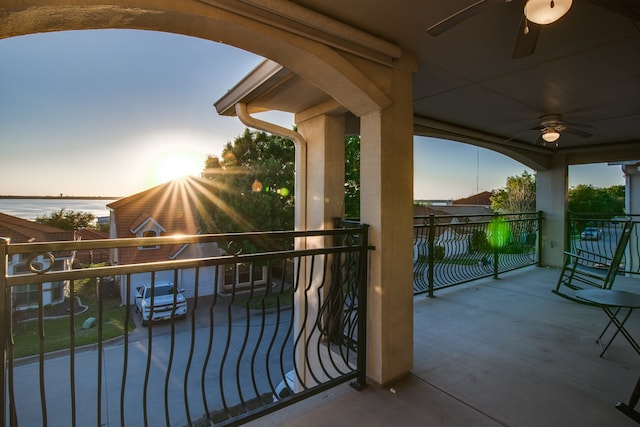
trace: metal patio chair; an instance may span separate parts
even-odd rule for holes
[[[574,292],[591,287],[605,289],[612,289],[615,279],[620,272],[621,266],[633,227],[633,221],[625,221],[613,254],[611,257],[579,248],[576,252],[565,252],[565,258],[563,267],[555,289],[551,291],[562,297],[582,304],[595,305],[576,296]]]
[[[640,398],[640,377],[639,377],[629,399],[628,403],[620,402],[616,403],[616,408],[630,418],[636,422],[640,424],[640,414],[635,408]]]

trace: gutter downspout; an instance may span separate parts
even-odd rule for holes
[[[295,147],[295,201],[294,210],[296,231],[306,231],[307,227],[307,151],[307,141],[300,133],[280,126],[257,119],[249,115],[246,103],[239,102],[234,105],[237,116],[242,123],[249,127],[275,134],[293,140]],[[310,380],[309,361],[306,346],[303,346],[296,351],[295,359],[296,371],[300,371],[302,375],[302,384],[307,384]],[[313,325],[308,324],[307,316],[298,309],[294,309],[293,313],[295,334],[305,334],[305,343],[310,333],[313,329]],[[297,270],[306,283],[312,278],[307,275],[311,274],[307,266],[307,262],[296,256]],[[309,245],[306,237],[296,237],[294,241],[295,250],[306,250]],[[297,305],[301,307],[306,303],[304,289],[299,289],[294,296]],[[301,386],[295,378],[294,390],[299,391]]]
[[[303,231],[307,229],[307,218],[306,214],[307,204],[307,144],[305,138],[299,133],[272,123],[266,122],[252,117],[248,112],[246,103],[235,103],[235,109],[237,116],[242,123],[249,127],[281,136],[293,140],[295,147],[295,201],[294,210],[296,231]],[[299,249],[306,249],[306,244],[305,239],[297,239],[299,245],[304,246]]]

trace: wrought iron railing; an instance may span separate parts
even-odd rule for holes
[[[625,221],[631,221],[633,225],[631,234],[620,269],[621,274],[640,275],[640,226],[640,215],[632,214],[615,216],[611,214],[591,213],[581,213],[569,212],[568,216],[567,237],[568,246],[567,251],[575,253],[582,252],[586,254],[597,254],[610,258],[614,252]],[[602,260],[595,257],[591,267],[606,269],[608,266],[602,264]]]
[[[538,259],[542,213],[526,213],[486,215],[434,215],[414,217],[414,294],[428,293],[432,297],[434,290],[448,287],[485,277],[496,277],[501,273],[538,263]]]
[[[13,244],[3,239],[0,245],[2,291],[0,295],[0,347],[2,358],[0,373],[1,425],[83,425],[230,425],[245,422],[351,379],[357,387],[365,386],[366,288],[368,239],[366,226],[359,226],[318,232],[285,232],[122,239],[95,241]],[[226,247],[229,254],[138,264],[93,266],[70,270],[63,269],[57,260],[73,251],[161,247]],[[151,321],[142,328],[136,289],[144,280],[153,288],[170,280],[175,286],[168,304],[177,308],[182,294],[187,298],[188,311],[185,319],[178,319],[170,309],[167,321]],[[69,314],[61,318],[49,318],[48,313],[60,311],[60,304],[45,304],[45,291],[53,283],[64,283],[67,294],[62,305]],[[15,290],[27,286],[37,294],[26,306],[16,307]],[[12,264],[20,260],[29,270],[13,273]],[[253,253],[244,253],[243,247],[264,248]],[[119,338],[111,338],[114,327],[123,332]],[[152,312],[160,300],[148,299]],[[79,296],[85,299],[83,305],[76,302]]]

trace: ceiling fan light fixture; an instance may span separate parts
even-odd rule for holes
[[[560,133],[555,130],[551,129],[548,129],[543,132],[542,137],[547,143],[552,143],[556,141],[560,138]]]
[[[527,19],[528,20],[537,24],[544,25],[549,24],[554,22],[566,14],[572,5],[572,0],[527,0],[524,9],[524,13]]]

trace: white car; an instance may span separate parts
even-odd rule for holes
[[[176,289],[172,282],[161,282],[155,284],[152,288],[151,284],[144,284],[137,288],[135,300],[136,311],[140,313],[142,326],[146,326],[149,321],[172,319],[172,310],[175,318],[185,317],[187,313],[187,302],[180,289]],[[153,304],[153,315],[149,314]],[[175,312],[173,310],[175,305]]]
[[[586,227],[581,234],[581,239],[584,240],[598,240],[602,238],[602,232],[599,228],[595,227]]]

